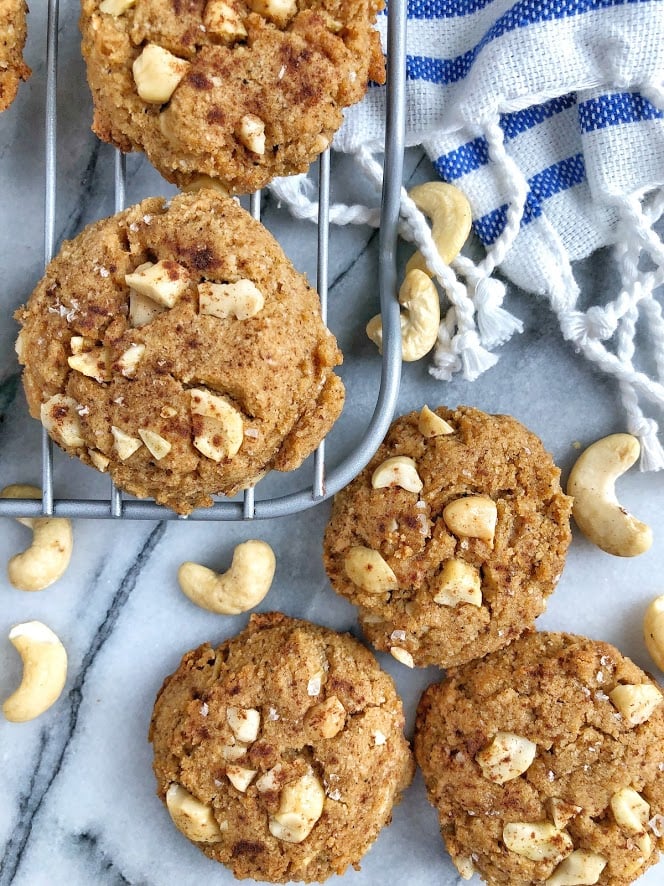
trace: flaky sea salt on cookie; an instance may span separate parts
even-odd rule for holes
[[[159,795],[167,807],[175,826],[209,857],[228,866],[237,877],[280,883],[290,881],[322,881],[358,863],[391,816],[392,808],[413,776],[413,761],[403,733],[404,715],[391,678],[382,671],[369,651],[350,636],[276,613],[252,616],[246,630],[216,648],[205,644],[185,655],[177,671],[166,680],[156,700],[150,730]]]
[[[16,345],[29,407],[64,451],[109,474],[120,488],[140,497],[151,497],[182,514],[211,503],[213,494],[231,495],[257,481],[268,469],[292,470],[314,449],[342,411],[344,387],[332,368],[342,360],[334,338],[321,321],[319,297],[290,263],[273,237],[234,201],[208,190],[176,197],[168,204],[156,197],[92,225],[63,246],[25,306],[15,314],[22,326]]]
[[[185,4],[156,0],[83,0],[81,22],[84,55],[95,108],[93,130],[103,139],[126,151],[140,149],[166,178],[184,187],[202,174],[215,178],[231,193],[247,193],[264,186],[271,178],[303,171],[328,146],[342,121],[342,109],[362,99],[370,79],[384,82],[384,63],[378,35],[373,26],[383,0],[198,0]]]
[[[415,755],[423,772],[430,801],[438,811],[442,835],[453,860],[464,879],[476,872],[491,886],[569,886],[573,884],[628,886],[657,861],[664,846],[664,697],[659,686],[613,646],[574,635],[544,632],[527,634],[501,650],[451,671],[442,683],[429,686],[419,703],[415,734]]]
[[[407,666],[436,664],[445,667],[479,657],[506,644],[532,626],[562,572],[571,535],[569,524],[571,500],[561,492],[558,469],[538,438],[511,416],[490,415],[471,408],[424,410],[396,419],[374,458],[360,475],[336,496],[324,543],[324,564],[334,589],[357,605],[364,634],[379,649],[387,651]]]

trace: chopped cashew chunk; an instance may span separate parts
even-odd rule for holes
[[[250,151],[258,155],[265,154],[266,137],[265,136],[265,122],[254,114],[249,114],[242,117],[239,128],[238,135],[239,141]]]
[[[149,43],[135,60],[132,69],[135,83],[139,97],[148,103],[161,104],[167,102],[187,72],[191,63],[176,56],[167,50],[153,43]]]
[[[255,741],[258,735],[260,728],[260,712],[255,709],[245,709],[237,707],[228,707],[226,713],[226,719],[233,733],[237,740],[245,743],[249,743]]]
[[[101,383],[110,381],[111,375],[108,366],[108,349],[101,347],[85,351],[81,350],[68,358],[68,365],[74,370]],[[72,341],[72,351],[74,346]]]
[[[499,731],[488,745],[476,755],[475,759],[481,767],[483,776],[494,783],[503,784],[521,775],[529,768],[536,756],[537,748],[535,743],[524,737],[511,732]]]
[[[233,283],[214,283],[205,281],[198,284],[199,302],[199,314],[204,315],[210,315],[222,319],[233,317],[241,321],[251,318],[260,312],[264,306],[264,297],[260,290],[251,280],[242,279]]]
[[[447,422],[425,405],[419,414],[418,429],[425,438],[430,438],[438,436],[450,435],[455,433],[454,428]]]
[[[65,446],[76,448],[86,445],[82,435],[82,427],[78,411],[79,405],[73,398],[59,394],[55,394],[41,405],[40,414],[42,424],[53,437],[58,442]]]
[[[476,606],[482,606],[481,576],[479,570],[471,564],[463,560],[453,558],[445,562],[440,574],[437,579],[437,591],[433,599],[436,604],[454,607],[464,603]]]
[[[129,320],[131,328],[138,328],[146,325],[153,321],[158,315],[166,311],[167,307],[158,303],[153,299],[130,288],[129,297]]]
[[[393,571],[383,558],[379,552],[364,546],[354,546],[349,549],[345,556],[344,566],[347,577],[361,589],[370,593],[380,594],[398,588],[398,582]]]
[[[114,446],[119,458],[123,461],[127,459],[143,445],[141,439],[131,436],[121,429],[115,426],[111,426],[111,430],[114,440]]]
[[[642,684],[618,684],[609,694],[609,699],[629,725],[635,726],[647,721],[657,707],[661,704],[664,699],[660,690],[652,684],[646,683]]]
[[[193,445],[206,457],[218,462],[225,458],[232,458],[239,451],[244,439],[244,428],[242,416],[226,398],[212,394],[205,389],[190,389],[190,406],[193,434]]]
[[[398,486],[409,492],[418,493],[424,488],[422,481],[417,471],[417,465],[413,458],[405,456],[394,456],[385,460],[374,470],[371,480],[371,485],[375,489]]]
[[[154,458],[159,461],[165,457],[171,450],[172,444],[158,433],[146,428],[139,428],[138,433],[141,439]]]
[[[109,14],[115,17],[117,17],[123,14],[129,9],[135,5],[136,0],[102,0],[99,8],[102,13]]]
[[[664,594],[652,600],[646,609],[643,620],[643,629],[645,644],[648,651],[653,661],[660,670],[664,670]]]
[[[203,843],[212,843],[219,842],[222,838],[222,833],[211,808],[197,799],[181,785],[173,782],[166,793],[166,804],[170,815],[176,827],[187,837],[193,841]]]
[[[133,378],[137,371],[138,367],[144,356],[146,348],[145,344],[132,344],[129,348],[122,353],[114,365],[121,373],[124,377]]]
[[[314,774],[305,774],[296,781],[287,783],[281,790],[279,808],[277,812],[270,816],[268,825],[271,834],[278,839],[286,842],[301,843],[309,834],[322,814],[325,798],[324,788]]]
[[[607,859],[597,853],[588,850],[578,849],[573,852],[558,865],[551,876],[545,881],[545,886],[592,886],[597,883],[602,872],[607,863]]]
[[[247,36],[247,32],[239,14],[233,6],[223,0],[208,0],[205,7],[203,22],[207,33],[229,40],[241,39]]]
[[[176,303],[189,286],[190,278],[187,269],[173,260],[165,259],[155,263],[147,262],[136,268],[134,272],[125,275],[125,283],[134,291],[149,298],[154,302],[166,308],[173,308]]]
[[[297,12],[297,4],[296,0],[249,0],[248,6],[255,12],[267,18],[281,26],[285,25]]]
[[[257,770],[249,769],[238,765],[230,764],[226,766],[226,773],[227,777],[233,786],[240,792],[245,792],[257,774]]]
[[[573,851],[573,841],[567,832],[558,830],[553,823],[545,822],[511,822],[506,824],[503,829],[503,842],[510,851],[534,861],[552,861],[559,860]]]
[[[475,537],[493,543],[497,519],[497,507],[495,502],[487,496],[481,495],[469,495],[454,500],[447,504],[443,511],[443,519],[449,530],[457,536],[468,537]]]

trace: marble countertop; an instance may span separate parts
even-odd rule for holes
[[[66,688],[56,705],[42,717],[27,724],[0,723],[0,885],[97,884],[101,886],[233,883],[231,874],[202,855],[175,831],[155,792],[147,730],[155,693],[185,651],[207,640],[217,642],[243,628],[246,616],[222,617],[197,609],[180,593],[175,575],[185,558],[224,569],[237,542],[258,536],[274,546],[278,562],[274,586],[259,609],[276,609],[359,634],[354,609],[331,591],[320,558],[322,533],[331,508],[328,501],[298,515],[253,524],[76,520],[74,556],[67,574],[49,590],[32,594],[17,591],[0,576],[0,697],[5,698],[20,681],[20,660],[6,638],[11,624],[31,619],[43,620],[63,639],[70,659]],[[625,428],[615,384],[596,374],[561,338],[555,320],[537,299],[511,288],[509,307],[524,320],[525,331],[501,349],[499,364],[476,381],[437,382],[428,374],[426,361],[404,366],[398,413],[428,405],[467,403],[492,412],[511,413],[540,435],[566,475],[581,445]],[[13,350],[16,327],[10,313],[27,297],[43,271],[45,9],[34,3],[26,58],[35,71],[11,109],[0,116],[0,267],[3,281],[0,332],[0,487],[11,482],[40,482],[40,428],[28,417]],[[652,550],[633,561],[604,555],[576,533],[561,581],[538,627],[569,630],[614,643],[643,667],[653,669],[641,637],[642,612],[652,597],[662,593],[662,554],[664,550],[664,476],[631,472],[620,481],[621,501],[654,528]],[[331,463],[353,445],[376,398],[380,361],[364,333],[365,322],[376,310],[377,234],[361,227],[330,232],[330,324],[344,352],[348,403],[326,446]],[[113,152],[90,133],[91,108],[79,46],[76,3],[61,4],[58,115],[57,240],[76,234],[85,223],[113,212]],[[459,881],[439,836],[435,812],[428,804],[419,775],[357,872],[351,870],[341,879],[356,886],[380,882],[448,886]],[[264,200],[264,219],[298,267],[314,278],[315,227],[293,219],[268,196]],[[55,453],[56,496],[107,496],[107,480]],[[380,663],[394,678],[405,703],[409,735],[420,692],[441,674],[435,668],[411,671],[381,653]],[[173,190],[138,155],[128,158],[127,202]],[[366,187],[344,159],[333,158],[334,188],[362,199]],[[26,529],[6,518],[0,530],[0,564],[26,544]],[[600,255],[583,270],[583,286],[590,295],[603,284],[608,258]],[[406,183],[425,180],[432,172],[416,150],[406,157]],[[662,883],[661,864],[638,881],[646,886]]]

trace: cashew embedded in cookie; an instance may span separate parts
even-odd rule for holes
[[[636,438],[628,434],[614,434],[596,441],[583,452],[573,467],[568,480],[567,492],[574,500],[572,513],[577,526],[589,540],[608,553],[625,557],[636,556],[648,550],[652,543],[652,532],[650,527],[638,520],[620,505],[615,492],[615,481],[634,464],[640,454],[640,445]]]
[[[559,860],[573,851],[573,841],[567,832],[558,830],[553,823],[545,822],[511,822],[506,824],[503,829],[503,842],[510,851],[534,861],[552,861]]]
[[[214,395],[204,389],[190,389],[190,409],[194,434],[193,445],[206,457],[217,462],[236,455],[242,444],[244,437],[244,426],[241,413],[224,397]]]
[[[230,42],[241,39],[247,36],[247,31],[239,14],[235,8],[224,0],[207,0],[203,16],[203,23],[208,34],[214,35]]]
[[[73,546],[73,538],[70,520],[66,518],[46,517],[36,518],[17,518],[20,523],[33,531],[33,539],[31,545],[23,552],[12,557],[8,565],[8,578],[12,585],[20,590],[29,591],[38,591],[49,587],[63,575],[70,562]],[[42,493],[39,488],[25,484],[11,484],[3,489],[0,493],[1,498],[17,499],[22,498],[41,499]]]
[[[323,739],[328,739],[334,737],[344,728],[346,717],[346,711],[342,703],[336,695],[332,695],[322,702],[311,707],[305,715],[305,726]]]
[[[545,886],[592,886],[597,883],[602,872],[607,863],[607,859],[598,853],[578,848],[565,858],[556,868],[551,876],[545,882]]]
[[[178,572],[178,578],[181,589],[192,602],[203,608],[220,614],[233,615],[248,611],[264,599],[271,586],[276,566],[276,560],[273,550],[267,543],[260,540],[249,540],[238,545],[234,551],[231,566],[227,572],[219,574],[208,568],[192,562],[187,562],[181,565]]]
[[[68,359],[68,365],[74,370],[101,383],[110,381],[111,375],[108,365],[108,348],[100,347],[87,350],[82,350],[78,353],[74,352]],[[75,346],[72,338],[72,351]]]
[[[285,26],[288,22],[297,12],[297,4],[296,0],[249,0],[248,6],[255,12],[267,18],[280,26]]]
[[[392,569],[383,558],[379,552],[364,546],[354,546],[347,551],[344,561],[344,567],[346,575],[352,582],[363,590],[370,593],[381,594],[391,590],[395,590],[398,586],[398,581]]]
[[[227,708],[226,713],[226,719],[236,739],[241,742],[246,743],[250,743],[256,740],[260,729],[260,712],[252,708],[246,709],[232,706]]]
[[[164,259],[155,263],[147,262],[137,267],[134,272],[125,275],[125,283],[131,289],[147,297],[166,308],[173,308],[188,287],[190,282],[189,274],[186,268],[173,260]]]
[[[493,543],[497,521],[497,507],[495,502],[487,496],[481,495],[469,495],[452,501],[443,509],[443,520],[450,531],[458,536],[478,538]]]
[[[248,114],[243,116],[240,122],[238,132],[238,140],[250,151],[258,155],[265,154],[266,137],[265,134],[265,122],[253,114]]]
[[[264,296],[258,287],[250,279],[242,279],[232,283],[214,283],[206,281],[198,284],[199,304],[199,314],[204,315],[210,315],[222,319],[233,317],[242,321],[257,315],[264,307]]]
[[[417,470],[417,465],[414,459],[407,456],[394,456],[383,461],[374,471],[371,478],[372,488],[377,489],[397,486],[411,492],[418,493],[422,490],[423,484]]]
[[[307,837],[322,814],[325,798],[324,788],[314,774],[305,774],[296,781],[286,784],[281,791],[279,808],[277,812],[269,817],[269,830],[272,835],[285,842],[300,843]]]
[[[167,50],[153,43],[149,43],[135,60],[132,67],[133,75],[139,97],[149,103],[161,104],[168,101],[190,67],[190,62],[176,56]]]
[[[642,684],[619,684],[608,694],[610,700],[629,725],[636,726],[647,721],[664,699],[660,690],[652,684],[646,683]]]
[[[437,249],[444,263],[449,265],[460,252],[469,235],[472,222],[472,214],[470,205],[463,192],[453,185],[441,182],[427,182],[410,190],[409,195],[417,207],[431,219],[432,236]],[[431,275],[422,254],[418,251],[411,257],[406,266],[406,272],[417,269]]]
[[[111,433],[114,439],[114,447],[119,457],[123,462],[127,459],[143,445],[141,439],[132,436],[116,426],[111,426]]]
[[[453,558],[446,561],[436,582],[436,593],[433,599],[436,604],[454,607],[464,603],[476,606],[482,606],[481,576],[479,570],[471,564],[463,560]]]
[[[133,378],[136,374],[139,365],[144,358],[146,347],[144,344],[131,344],[119,357],[117,361],[113,364],[113,368],[120,372],[124,376],[128,378]]]
[[[237,765],[231,764],[226,766],[226,776],[233,786],[239,791],[243,793],[245,792],[257,774],[257,770],[251,769]]]
[[[494,783],[503,784],[525,773],[535,758],[537,750],[536,744],[528,739],[517,734],[505,731],[499,731],[488,745],[479,752],[475,758],[482,770],[483,776]]]
[[[207,843],[219,842],[222,838],[222,832],[219,825],[214,816],[212,808],[203,803],[196,798],[180,784],[172,783],[166,794],[166,803],[168,811],[175,825],[184,835],[194,842]]]
[[[650,816],[650,806],[644,798],[635,790],[631,787],[623,787],[613,794],[610,800],[610,806],[617,824],[626,830],[631,834],[642,855],[642,859],[638,865],[652,853],[652,840],[646,829]]]
[[[551,797],[548,803],[548,809],[554,824],[559,830],[563,830],[572,819],[582,812],[582,807],[568,802],[559,798]]]
[[[146,428],[138,428],[138,434],[146,447],[157,461],[162,459],[172,450],[172,444],[162,436],[156,432]]]
[[[99,7],[100,11],[105,14],[109,14],[114,17],[118,17],[134,6],[137,0],[102,0]]]
[[[418,422],[418,431],[426,438],[455,434],[454,428],[447,422],[439,416],[427,406],[425,405],[419,413]]]
[[[166,306],[159,304],[151,298],[132,289],[129,291],[129,325],[133,328],[138,328],[146,325],[153,321],[157,316],[167,310]]]
[[[73,398],[59,394],[55,394],[40,406],[40,416],[42,424],[56,441],[67,447],[77,448],[86,444],[82,435],[82,428],[78,411],[79,405]]]
[[[32,621],[14,626],[9,633],[9,639],[20,654],[23,664],[23,674],[20,686],[3,704],[3,712],[6,719],[12,722],[24,722],[34,719],[50,708],[59,697],[65,684],[67,672],[67,656],[63,645],[55,633],[45,625],[37,621]]]

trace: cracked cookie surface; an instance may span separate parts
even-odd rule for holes
[[[94,224],[64,244],[24,308],[15,314],[22,326],[17,342],[18,359],[25,365],[23,380],[31,415],[42,420],[54,440],[69,453],[108,473],[119,487],[139,497],[151,497],[182,514],[211,503],[213,494],[231,495],[259,479],[268,469],[290,470],[298,466],[317,445],[339,415],[344,399],[343,385],[332,369],[342,359],[334,338],[322,323],[318,296],[286,258],[273,236],[236,203],[209,190],[175,197],[169,204],[156,197]]]
[[[333,588],[359,607],[361,627],[372,644],[409,664],[450,666],[481,656],[506,644],[534,624],[562,571],[571,536],[569,525],[571,500],[560,491],[559,471],[537,437],[512,417],[487,414],[473,408],[459,407],[456,411],[438,407],[433,418],[413,412],[396,420],[370,464],[336,498],[324,542],[324,563]],[[373,488],[373,472],[389,459],[406,457],[412,482],[402,479],[411,489],[395,484]],[[368,549],[373,557],[372,572],[382,568],[387,585],[373,587],[352,571],[353,549]],[[454,502],[453,508],[470,507],[485,528],[457,526],[459,518],[446,509]],[[420,429],[421,422],[440,423],[441,418],[449,430],[429,437],[430,428]],[[376,562],[377,554],[389,571]]]
[[[412,778],[414,765],[403,731],[403,711],[391,678],[381,670],[371,653],[351,636],[276,613],[253,615],[244,631],[215,648],[206,644],[186,654],[176,672],[167,678],[156,700],[150,730],[159,795],[164,801],[173,784],[180,785],[211,813],[218,828],[214,841],[197,844],[206,855],[229,866],[236,876],[282,883],[291,880],[320,881],[357,863],[390,819],[392,807]]]
[[[166,178],[183,186],[201,174],[215,178],[231,193],[247,193],[266,185],[273,177],[306,171],[310,163],[326,148],[342,121],[342,109],[362,99],[369,79],[384,82],[384,61],[374,22],[381,0],[136,0],[83,0],[81,22],[84,55],[95,108],[93,127],[98,136],[124,150],[141,149]]]
[[[416,757],[424,775],[430,801],[438,811],[441,831],[449,851],[462,875],[477,871],[490,886],[527,886],[531,884],[599,883],[603,886],[628,886],[656,861],[664,847],[664,705],[660,687],[612,645],[569,634],[540,632],[525,635],[504,649],[450,671],[442,683],[429,686],[418,705],[414,744]],[[576,866],[578,879],[563,876]]]
[[[22,56],[27,34],[26,22],[27,4],[22,0],[0,0],[0,111],[5,110],[14,100],[21,80],[27,80],[31,73],[30,69],[25,63]]]

